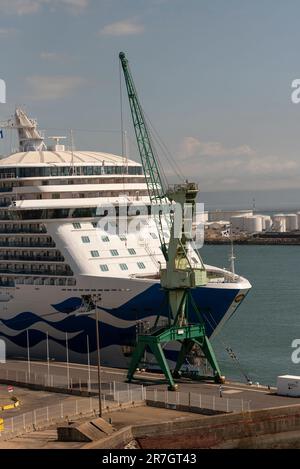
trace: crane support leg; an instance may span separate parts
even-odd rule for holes
[[[177,360],[173,375],[176,379],[180,377],[179,372],[184,361],[186,357],[190,352],[192,349],[194,345],[194,341],[193,340],[185,339],[182,343],[181,349],[180,349]]]
[[[194,339],[194,342],[198,344],[201,348],[203,352],[214,372],[215,378],[215,382],[220,383],[223,381],[220,369],[214,352],[210,342],[207,336],[205,335],[206,336],[196,339]]]
[[[150,347],[154,355],[160,368],[165,376],[169,384],[169,385],[168,389],[172,391],[176,390],[177,389],[177,385],[175,383],[167,361],[160,343],[151,343]]]
[[[175,383],[167,361],[160,343],[156,341],[152,341],[149,336],[147,342],[141,341],[138,342],[133,354],[130,365],[128,370],[127,379],[130,382],[133,378],[135,372],[144,355],[144,352],[147,346],[148,346],[156,359],[157,363],[165,376],[169,384],[169,390],[176,390],[177,386]]]
[[[179,372],[184,361],[186,357],[190,352],[195,344],[199,345],[203,353],[207,359],[214,372],[216,382],[222,382],[221,372],[215,355],[213,349],[207,336],[200,337],[191,339],[185,339],[182,344],[178,357],[177,362],[173,374],[174,378],[179,378],[180,376]]]
[[[146,344],[142,342],[138,342],[134,350],[131,360],[127,375],[127,379],[130,383],[136,370],[144,354],[144,352],[146,348]]]

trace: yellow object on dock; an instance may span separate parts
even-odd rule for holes
[[[4,421],[1,417],[0,420],[0,431],[4,431]]]
[[[19,407],[20,403],[20,401],[18,400],[12,400],[14,401],[10,404],[8,404],[1,406],[0,407],[0,411],[11,410],[17,407]],[[1,418],[0,420],[0,426],[1,424]]]

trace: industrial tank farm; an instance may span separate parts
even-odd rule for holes
[[[300,211],[296,213],[276,213],[273,215],[255,213],[252,211],[219,211],[209,212],[207,214],[208,221],[205,224],[205,241],[208,243],[217,243],[228,242],[229,238],[237,242],[243,243],[264,244],[300,244]]]

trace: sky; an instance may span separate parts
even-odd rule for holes
[[[5,80],[7,88],[7,104],[0,104],[0,120],[7,118],[17,106],[23,106],[49,135],[69,135],[73,128],[75,148],[121,153],[119,71],[118,55],[121,50],[126,51],[143,107],[186,178],[198,181],[202,191],[280,190],[300,187],[300,105],[291,102],[292,81],[300,77],[299,29],[300,4],[297,0],[127,0],[0,0],[0,79]],[[125,89],[123,85],[124,127],[128,132],[129,157],[138,158]],[[170,180],[174,179],[174,169],[161,153],[161,161]],[[0,154],[9,149],[8,135],[0,145]]]

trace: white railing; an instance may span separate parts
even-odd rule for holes
[[[12,417],[4,417],[4,431],[0,432],[0,440],[6,440],[25,433],[48,427],[61,421],[66,421],[82,416],[96,416],[98,412],[98,384],[96,380],[87,381],[79,377],[68,377],[64,375],[41,374],[18,370],[0,369],[0,383],[12,383],[19,385],[35,386],[39,389],[46,388],[55,391],[68,391],[74,397],[64,399],[57,404],[41,408]],[[113,382],[101,382],[101,399],[103,412],[127,404],[131,404],[144,401],[149,405],[184,411],[189,411],[198,413],[215,412],[250,412],[250,402],[242,399],[220,397],[216,395],[191,392],[173,392],[158,388],[148,387],[113,381]],[[82,395],[88,395],[87,391],[91,393],[94,397],[81,397]],[[79,391],[80,397],[74,395]],[[21,412],[22,404],[17,412]]]
[[[166,408],[169,408],[181,410],[190,410],[193,412],[201,412],[205,410],[212,411],[229,413],[230,412],[246,412],[250,411],[250,401],[247,401],[240,399],[221,397],[215,395],[189,392],[177,392],[158,389],[154,389],[144,388],[144,397],[148,404],[161,405]]]
[[[99,407],[98,397],[91,397],[87,398],[81,397],[77,399],[73,398],[63,400],[58,403],[11,417],[4,417],[4,431],[0,432],[0,440],[7,440],[21,435],[48,427],[51,425],[72,420],[84,416],[89,416],[94,417],[98,415]],[[144,400],[144,391],[143,386],[135,386],[123,383],[115,382],[110,382],[103,385],[101,389],[101,394],[102,412],[108,411],[114,408],[117,408],[125,404],[132,404]]]

